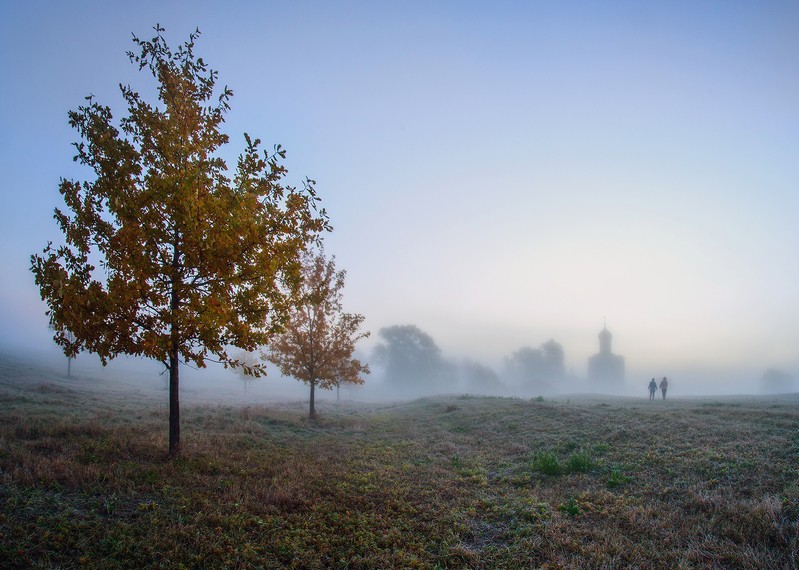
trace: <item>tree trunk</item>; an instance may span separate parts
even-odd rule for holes
[[[169,385],[169,457],[175,457],[179,455],[180,451],[180,421],[179,398],[179,362],[177,354],[177,347],[173,346],[170,356]]]
[[[68,377],[71,377],[71,360],[72,360],[69,356],[68,358]]]
[[[316,416],[315,407],[315,381],[310,381],[310,408],[309,417],[313,420]]]
[[[170,309],[172,322],[170,327],[171,343],[169,354],[169,457],[174,458],[180,454],[180,422],[179,399],[179,328],[176,322],[179,305],[178,287],[179,277],[179,261],[180,253],[178,247],[179,235],[176,227],[173,246],[171,289]]]

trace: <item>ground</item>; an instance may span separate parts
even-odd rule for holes
[[[307,419],[307,402],[262,405],[192,405],[183,408],[183,455],[178,460],[167,460],[167,393],[138,391],[130,386],[77,378],[0,357],[0,568],[476,568],[796,568],[799,563],[799,396],[652,401],[582,396],[555,400],[452,396],[381,404],[325,403],[316,422]]]

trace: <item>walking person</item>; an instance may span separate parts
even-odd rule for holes
[[[656,378],[652,378],[648,386],[649,390],[649,396],[650,400],[655,399],[655,394],[657,389],[657,385],[655,379]]]
[[[665,401],[666,397],[666,394],[668,386],[668,382],[666,377],[663,377],[659,384],[662,393],[662,397]]]

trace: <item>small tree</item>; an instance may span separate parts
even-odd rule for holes
[[[287,170],[277,162],[286,155],[278,145],[272,155],[259,149],[260,141],[245,134],[246,145],[231,181],[219,151],[229,140],[220,130],[233,92],[227,88],[215,93],[217,74],[193,53],[199,30],[174,52],[167,44],[158,25],[153,40],[132,39],[138,51],[128,53],[130,61],[156,79],[159,104],[151,105],[129,86],[119,86],[129,111],[118,128],[113,125],[111,110],[88,97],[88,103],[69,113],[69,123],[81,136],[75,160],[93,170],[93,181],[61,180],[59,189],[71,214],[55,209],[55,216],[67,244],[56,248],[49,243],[42,255],[31,256],[31,268],[56,332],[55,339],[69,357],[84,349],[98,354],[104,363],[122,353],[160,360],[169,372],[169,455],[180,453],[179,394],[179,361],[203,367],[210,357],[259,376],[262,365],[248,366],[227,353],[231,345],[251,351],[267,342],[287,318],[300,277],[300,254],[328,228],[325,210],[317,210],[313,181],[307,180],[300,190],[280,183]],[[102,272],[95,269],[98,259]]]
[[[291,315],[282,333],[276,336],[266,351],[266,358],[278,367],[285,376],[291,376],[308,384],[310,388],[310,417],[315,418],[315,388],[330,389],[342,383],[362,384],[363,380],[359,375],[370,373],[367,365],[352,357],[357,341],[369,336],[369,332],[358,332],[365,317],[359,314],[344,313],[342,307],[342,295],[346,274],[344,270],[336,271],[334,258],[327,260],[322,250],[317,253],[308,251],[303,256],[303,276],[299,303],[291,309]]]
[[[74,356],[69,353],[66,354],[67,362],[67,377],[71,377],[71,362]],[[75,340],[74,334],[70,331],[66,330],[64,334],[65,340],[69,343],[73,343]],[[55,325],[51,322],[48,328],[53,331],[57,331]]]

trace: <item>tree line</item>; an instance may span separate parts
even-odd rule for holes
[[[527,391],[548,392],[556,391],[566,379],[564,351],[560,343],[550,340],[535,348],[527,346],[518,349],[504,359],[503,367],[499,373],[484,364],[471,360],[457,362],[446,359],[432,337],[414,325],[395,325],[380,329],[379,334],[381,341],[374,349],[373,362],[382,368],[384,382],[389,391],[418,394],[461,391],[483,393],[498,393],[506,389]]]

